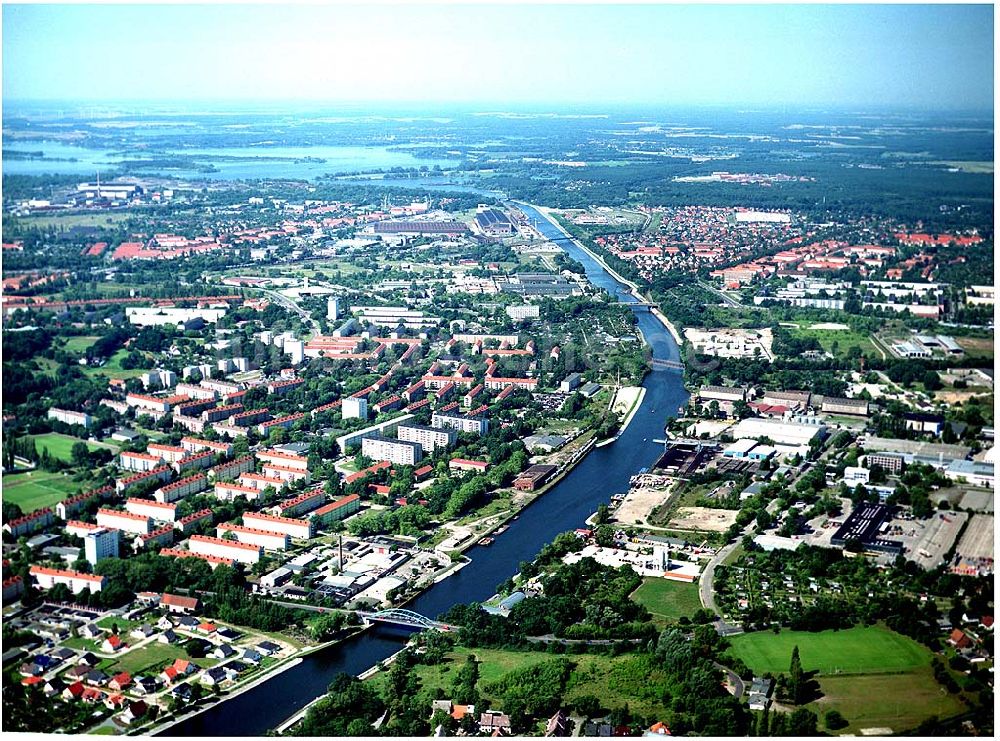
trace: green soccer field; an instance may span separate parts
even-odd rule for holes
[[[117,453],[117,447],[109,444],[99,444],[86,441],[76,437],[55,433],[45,433],[47,434],[28,436],[35,442],[37,451],[41,453],[43,449],[48,449],[50,456],[66,462],[72,462],[72,446],[78,442],[85,442],[91,451],[105,448]]]
[[[905,671],[930,665],[931,652],[913,640],[880,626],[872,626],[814,633],[804,631],[758,632],[739,635],[731,638],[730,654],[741,659],[755,672],[788,673],[793,646],[797,646],[804,671],[818,671],[821,675],[836,674],[869,674]]]
[[[4,475],[2,479],[2,501],[17,504],[25,514],[38,509],[52,506],[76,492],[81,486],[78,482],[74,482],[72,476],[35,470],[30,472]]]

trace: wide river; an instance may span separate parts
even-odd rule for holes
[[[666,422],[688,399],[680,370],[665,369],[659,364],[644,378],[645,398],[631,423],[615,443],[592,450],[563,480],[521,512],[521,516],[489,547],[475,547],[465,553],[472,561],[457,573],[432,586],[406,607],[434,619],[455,604],[484,601],[494,594],[498,585],[516,573],[520,562],[530,560],[559,533],[582,526],[599,504],[608,502],[611,494],[627,491],[630,476],[653,463],[663,448],[652,441],[663,437]],[[164,735],[248,736],[265,735],[323,693],[336,672],[358,675],[399,650],[403,639],[383,634],[377,629],[306,657],[299,665],[164,731]],[[545,236],[558,242],[573,258],[584,264],[589,280],[623,302],[635,302],[629,291],[583,250],[567,240],[547,218],[529,206],[520,207]],[[679,361],[679,349],[667,329],[648,311],[636,308],[639,326],[656,360]]]

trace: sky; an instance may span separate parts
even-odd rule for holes
[[[212,5],[2,5],[3,96],[4,100],[173,101],[297,100],[323,102],[409,102],[545,105],[571,104],[889,106],[947,109],[993,109],[993,5],[500,5]]]

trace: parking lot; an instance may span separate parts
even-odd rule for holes
[[[972,562],[992,562],[994,555],[994,517],[990,515],[974,515],[959,544],[956,554],[959,558]]]
[[[887,538],[903,541],[906,558],[927,569],[933,568],[943,562],[945,554],[954,544],[963,525],[970,515],[965,513],[947,512],[937,512],[928,520],[911,520],[895,518],[890,522],[890,528],[886,533]]]

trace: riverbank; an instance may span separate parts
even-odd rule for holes
[[[598,263],[612,277],[631,288],[633,297],[640,301],[647,303],[655,303],[642,294],[638,284],[631,280],[626,278],[610,267],[600,254],[596,253],[567,231],[556,219],[552,213],[558,209],[539,206],[532,207],[544,216],[555,228]],[[674,340],[680,347],[683,343],[683,339],[678,329],[662,312],[658,307],[652,307],[651,312],[670,333]]]
[[[180,716],[161,726],[146,729],[145,733],[149,735],[158,735],[164,733],[173,727],[255,688],[259,685],[276,677],[300,664],[306,655],[337,642],[333,641],[299,653],[274,667],[253,680],[242,685],[237,685],[219,696],[216,701],[197,708],[193,711]]]
[[[618,390],[609,408],[617,412],[620,408],[625,415],[616,434],[611,437],[596,443],[593,447],[600,448],[615,442],[627,429],[641,405],[646,393],[645,387],[624,387]]]

